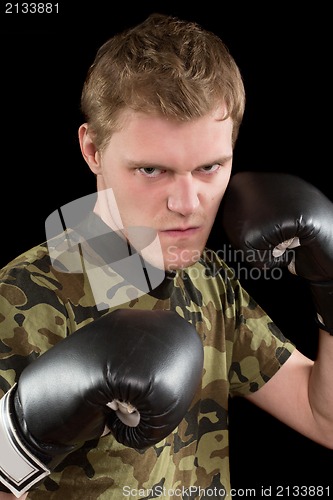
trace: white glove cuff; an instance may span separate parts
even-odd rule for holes
[[[24,493],[30,489],[35,484],[51,473],[36,457],[35,458],[22,442],[15,428],[11,417],[10,402],[11,393],[15,386],[13,386],[4,396],[0,401],[0,480],[16,497],[20,497]]]

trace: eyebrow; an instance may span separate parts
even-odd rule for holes
[[[174,170],[170,165],[164,165],[156,162],[140,160],[127,160],[126,163],[131,168],[157,168],[163,170]],[[229,155],[226,155],[200,165],[195,166],[193,170],[194,170],[206,167],[217,164],[223,164],[233,159],[233,154]]]

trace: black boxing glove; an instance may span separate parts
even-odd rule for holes
[[[0,401],[0,480],[12,493],[19,496],[41,481],[69,454],[88,440],[95,439],[110,431],[118,441],[126,446],[138,449],[150,447],[163,439],[174,430],[183,418],[190,405],[201,378],[203,366],[203,349],[201,341],[194,327],[176,313],[168,311],[123,310],[119,309],[100,318],[75,332],[57,344],[24,369],[17,383]]]
[[[305,279],[309,283],[317,314],[317,320],[321,328],[333,335],[333,203],[318,189],[304,180],[294,175],[283,173],[241,172],[232,176],[223,200],[222,211],[222,222],[227,236],[233,246],[243,250],[245,258],[249,263],[259,268],[279,266],[287,266],[290,271]]]

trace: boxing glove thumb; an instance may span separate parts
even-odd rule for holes
[[[333,334],[333,203],[316,187],[297,176],[285,173],[249,172],[240,172],[232,176],[222,203],[222,222],[226,235],[233,246],[243,251],[244,259],[252,265],[260,268],[278,266],[287,266],[290,271],[305,279],[310,286],[320,327]]]

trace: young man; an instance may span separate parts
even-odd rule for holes
[[[1,354],[0,369],[2,397],[2,433],[13,462],[38,469],[35,482],[26,490],[20,486],[20,477],[10,477],[5,456],[1,456],[3,500],[18,496],[32,498],[72,499],[167,498],[226,498],[231,492],[229,464],[228,397],[242,396],[309,438],[329,448],[333,448],[332,338],[329,333],[332,327],[326,290],[331,286],[331,260],[319,266],[317,258],[300,266],[305,278],[330,284],[320,296],[321,325],[317,360],[313,362],[298,351],[240,285],[233,273],[216,253],[206,249],[206,243],[231,176],[233,152],[243,115],[245,99],[242,79],[237,66],[221,40],[197,25],[162,15],[152,15],[143,23],[110,39],[100,48],[87,76],[82,93],[82,110],[86,120],[79,130],[79,141],[83,156],[96,178],[97,198],[92,211],[74,228],[30,250],[7,265],[1,272]],[[65,449],[62,435],[68,433],[67,415],[60,406],[56,430],[51,426],[52,439],[46,443],[30,416],[29,389],[33,390],[37,408],[46,395],[52,406],[52,387],[59,389],[54,367],[59,363],[66,376],[65,394],[72,394],[72,357],[63,362],[70,337],[78,330],[88,326],[92,336],[97,322],[120,309],[127,311],[174,311],[196,328],[204,349],[204,367],[201,382],[182,421],[167,436],[145,449],[115,438],[114,416],[106,421],[111,432],[92,434],[72,451],[70,438]],[[42,425],[53,418],[45,407],[35,412]],[[79,435],[85,417],[76,413],[75,420]],[[132,258],[137,256],[142,264],[143,275],[138,277],[138,266]],[[239,221],[231,209],[232,226],[238,228]],[[122,410],[117,405],[110,408],[120,419]],[[42,359],[46,360],[42,372],[34,369]],[[325,239],[325,245],[332,249],[333,241]],[[260,206],[260,196],[257,192],[254,201]],[[18,453],[23,441],[27,451]],[[19,433],[18,444],[10,435]],[[153,357],[147,345],[147,360]],[[263,202],[259,214],[267,210]],[[58,453],[63,458],[52,463]],[[79,366],[85,378],[86,368]],[[238,201],[232,206],[237,212]]]

